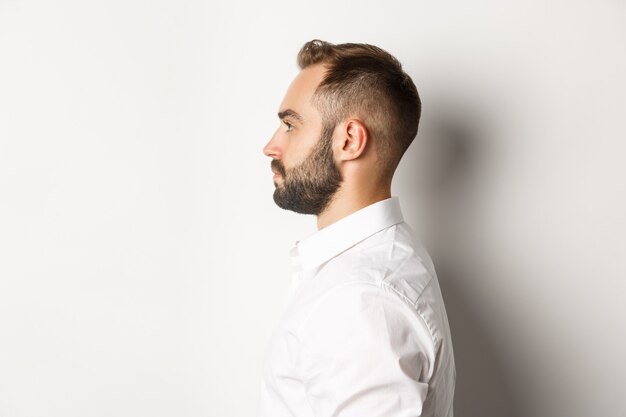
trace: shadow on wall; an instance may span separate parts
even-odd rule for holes
[[[471,294],[480,294],[480,267],[472,260],[480,249],[480,243],[474,228],[481,205],[479,189],[486,187],[479,180],[487,154],[489,134],[484,119],[470,114],[467,109],[453,111],[450,106],[441,106],[443,111],[431,110],[429,119],[416,139],[416,154],[412,161],[408,161],[410,168],[409,174],[419,183],[417,195],[426,246],[434,261],[444,298],[453,339],[457,374],[454,409],[458,417],[519,417],[519,410],[512,401],[513,396],[508,388],[507,365],[497,358],[504,356],[495,350],[496,341],[490,339],[486,323],[481,323],[479,312],[481,308],[479,296],[472,298]],[[488,255],[484,254],[477,259],[485,259]]]

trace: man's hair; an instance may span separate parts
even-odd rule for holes
[[[377,152],[381,178],[391,178],[401,158],[416,136],[421,112],[421,102],[416,88],[410,76],[403,71],[401,64],[396,58],[384,50],[374,45],[358,43],[335,44],[315,39],[304,44],[298,53],[297,62],[300,69],[320,63],[326,67],[327,71],[312,97],[312,104],[320,113],[325,128],[332,128],[347,118],[356,117],[364,123]]]

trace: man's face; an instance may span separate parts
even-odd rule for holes
[[[303,214],[311,214],[318,215],[323,212],[341,184],[342,178],[340,171],[334,160],[333,147],[333,136],[334,126],[323,126],[320,115],[310,102],[311,97],[323,76],[323,66],[317,65],[302,70],[290,85],[280,108],[279,116],[282,124],[263,150],[266,155],[272,157],[271,167],[274,172],[274,183],[276,187],[273,197],[276,204],[281,208]]]

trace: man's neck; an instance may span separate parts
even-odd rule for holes
[[[372,191],[368,193],[351,193],[346,190],[340,189],[333,198],[326,210],[317,217],[317,227],[318,231],[355,212],[361,209],[377,202],[391,197],[390,187],[384,187]]]

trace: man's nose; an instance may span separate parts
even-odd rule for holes
[[[281,155],[280,149],[275,138],[275,136],[273,136],[263,149],[263,152],[266,156],[271,157],[275,159],[279,159]]]

